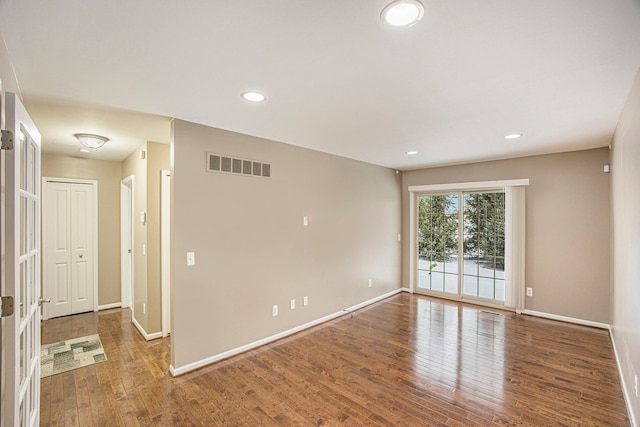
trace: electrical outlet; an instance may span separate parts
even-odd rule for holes
[[[296,307],[296,303],[295,299],[291,299],[290,302],[290,310],[294,310]]]
[[[308,306],[308,298],[309,297],[305,296],[303,298],[303,306]]]
[[[638,377],[636,373],[634,376],[634,388],[635,396],[637,397],[639,396],[638,383]]]
[[[143,310],[143,314],[146,314],[146,305],[144,302],[142,305]]]
[[[371,288],[372,286],[372,279],[369,279],[368,282],[368,287]]]
[[[273,305],[272,310],[272,316],[274,317],[278,315],[278,305]]]
[[[531,297],[533,296],[533,288],[529,287],[527,287],[526,290],[526,296]]]

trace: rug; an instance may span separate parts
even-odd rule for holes
[[[41,346],[41,378],[101,362],[107,360],[99,335],[96,334]]]

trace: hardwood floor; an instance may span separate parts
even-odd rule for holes
[[[514,314],[495,310],[484,311],[479,307],[403,293],[359,311],[247,353],[173,379],[168,372],[170,339],[145,342],[131,324],[130,311],[117,309],[50,320],[43,323],[43,344],[99,332],[109,361],[43,379],[41,393],[41,426],[98,426],[177,425],[261,426],[320,425],[481,426],[500,425],[571,426],[576,425],[629,426],[608,332],[602,330]]]

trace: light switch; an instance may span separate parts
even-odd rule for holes
[[[303,226],[308,226],[309,224],[308,218],[309,217],[305,216],[303,218]]]
[[[188,266],[192,266],[195,265],[195,252],[187,252],[187,264]]]

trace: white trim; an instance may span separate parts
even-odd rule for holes
[[[134,220],[133,216],[134,208],[134,175],[130,175],[121,181],[120,190],[120,198],[121,206],[120,210],[121,258],[121,307],[131,307],[133,313],[133,299],[132,295],[133,291],[134,279],[133,270],[134,266],[133,259],[133,253],[131,253],[130,274],[129,281],[129,287],[126,286],[127,280],[125,276],[126,273],[123,267],[126,261],[127,251],[129,249],[133,250],[133,228]],[[130,220],[131,228],[130,232],[131,248],[127,248],[125,243],[128,239],[125,233],[124,219],[125,215],[125,188],[129,188],[131,209],[130,216]]]
[[[171,197],[171,174],[169,170],[161,170],[161,228],[160,232],[161,248],[161,255],[160,259],[161,265],[161,299],[162,337],[168,336],[171,331],[171,267],[171,229],[170,225]]]
[[[404,287],[400,288],[400,291],[403,292],[409,293],[413,293],[413,291],[408,287]]]
[[[227,351],[177,368],[170,365],[169,369],[172,376],[178,376],[211,364],[259,347],[294,334],[301,331],[334,319],[392,296],[402,292],[401,287],[390,292],[323,317],[307,323],[259,340]]]
[[[604,329],[609,329],[609,325],[604,323],[597,322],[569,317],[547,313],[524,309],[521,313],[527,315],[544,318],[566,322],[576,324]]]
[[[136,328],[140,333],[146,341],[148,341],[159,338],[162,338],[162,332],[158,332],[150,334],[147,333],[137,321],[135,318],[132,318],[132,322]]]
[[[121,308],[122,305],[121,302],[116,302],[118,303],[114,303],[102,305],[98,306],[98,311],[106,310],[116,308]]]
[[[409,287],[412,294],[415,291],[416,285],[415,286],[417,272],[418,254],[416,238],[416,228],[417,230],[416,222],[417,216],[416,196],[414,192],[409,192],[409,206],[410,211],[409,218],[409,237],[408,241],[409,249],[408,253],[409,255]]]
[[[516,179],[512,180],[506,180],[488,181],[474,182],[458,183],[440,184],[424,185],[408,186],[408,192],[425,192],[448,191],[480,190],[502,188],[509,186],[525,186],[529,185],[529,179]]]
[[[614,355],[619,376],[622,390],[626,407],[630,421],[632,427],[636,427],[638,426],[632,406],[632,399],[627,390],[628,390],[625,381],[621,363],[620,360],[615,343],[614,335],[610,324],[608,329],[612,345],[614,351]]]
[[[46,197],[46,193],[47,183],[51,182],[68,183],[91,185],[94,191],[93,210],[93,249],[94,257],[93,268],[94,272],[93,301],[93,311],[96,312],[99,310],[99,303],[98,299],[99,293],[99,282],[98,275],[99,263],[98,240],[98,230],[99,226],[98,219],[98,213],[99,205],[98,201],[99,195],[99,188],[97,180],[82,179],[55,177],[46,177],[42,176],[41,199],[42,206]],[[44,321],[50,318],[46,304],[42,312]],[[43,293],[45,291],[43,279],[42,287]]]

